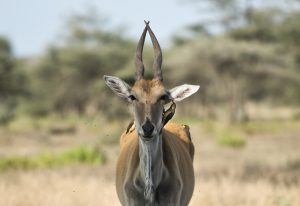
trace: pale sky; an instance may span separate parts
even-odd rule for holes
[[[105,17],[109,20],[111,27],[125,26],[126,30],[125,35],[133,38],[138,39],[144,26],[143,20],[150,20],[150,24],[159,40],[162,47],[166,47],[175,33],[182,32],[185,26],[201,21],[214,21],[216,13],[202,3],[208,1],[194,0],[94,0],[0,0],[0,34],[8,38],[12,44],[14,54],[18,57],[23,57],[42,54],[49,44],[57,42],[64,31],[65,20],[71,15],[75,13],[82,13],[91,7],[98,11],[99,15]],[[281,8],[285,6],[290,7],[294,5],[287,4],[288,0],[239,0],[243,3],[250,2],[254,6],[260,7],[264,4],[269,5],[277,5]],[[201,6],[191,2],[202,2]]]
[[[184,26],[199,21],[200,15],[198,10],[192,7],[196,6],[183,0],[151,0],[147,1],[141,0],[52,0],[0,0],[0,35],[6,36],[11,42],[13,47],[13,51],[16,56],[21,57],[33,55],[38,55],[44,51],[50,43],[57,41],[63,30],[65,19],[73,13],[83,12],[89,7],[96,7],[99,13],[110,20],[112,26],[124,25],[128,34],[123,34],[138,39],[144,25],[143,20],[150,20],[152,27],[160,41],[163,47],[170,41],[171,36],[176,32],[180,32]]]

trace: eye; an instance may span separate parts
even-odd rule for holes
[[[165,101],[166,101],[170,100],[169,95],[165,94],[163,95],[158,99]]]
[[[132,102],[133,101],[137,99],[134,95],[130,95],[129,98]]]

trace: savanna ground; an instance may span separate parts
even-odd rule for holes
[[[2,164],[0,172],[0,205],[11,206],[49,206],[62,205],[66,206],[95,205],[108,206],[119,205],[115,190],[114,177],[115,166],[118,153],[118,136],[126,126],[127,122],[108,122],[100,117],[83,119],[75,117],[62,118],[55,117],[36,120],[25,118],[19,118],[6,127],[2,127],[0,131],[0,153]],[[300,120],[280,120],[256,121],[238,124],[232,126],[218,122],[210,121],[175,119],[174,121],[189,124],[196,150],[194,163],[196,178],[196,184],[192,200],[190,205],[195,206],[202,205],[211,206],[300,206]],[[2,161],[6,158],[22,156],[28,158],[36,156],[46,151],[51,155],[60,154],[64,151],[78,147],[96,147],[102,157],[100,162],[88,162],[78,163],[66,162],[60,165],[47,165],[32,167],[10,163],[7,167]]]

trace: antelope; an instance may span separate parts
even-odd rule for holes
[[[168,122],[173,116],[175,112],[175,103],[184,99],[197,92],[200,86],[183,84],[168,91],[163,85],[162,64],[162,51],[156,38],[147,21],[145,27],[138,43],[135,55],[135,63],[136,69],[135,78],[135,82],[132,87],[118,77],[104,75],[104,79],[109,88],[119,96],[131,103],[134,113],[134,123],[130,124],[125,132],[121,135],[120,142],[120,154],[117,162],[116,173],[116,189],[118,197],[122,205],[127,206],[162,205],[183,206],[188,205],[193,193],[194,187],[194,174],[193,165],[194,147],[190,135],[188,126]],[[152,79],[148,80],[144,78],[144,67],[142,56],[145,38],[147,30],[150,36],[154,50],[154,59],[153,68],[154,74]],[[172,104],[166,112],[165,107],[168,103]]]

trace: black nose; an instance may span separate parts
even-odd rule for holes
[[[146,121],[142,126],[143,132],[144,130],[144,134],[146,137],[149,136],[147,137],[151,136],[152,133],[154,129],[154,127],[150,121],[149,120],[148,118]]]

